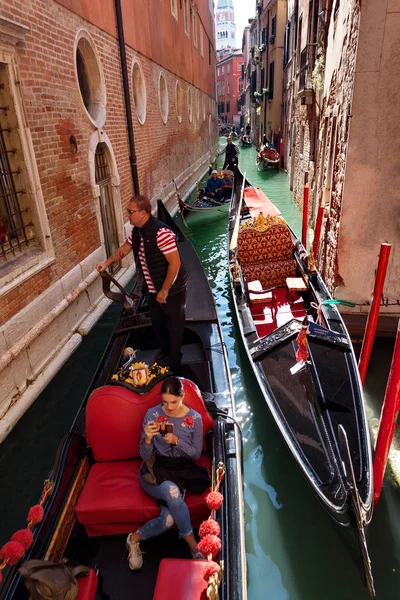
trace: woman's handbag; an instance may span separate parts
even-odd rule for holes
[[[26,587],[30,595],[30,600],[76,600],[78,593],[78,584],[76,580],[76,576],[89,576],[89,571],[88,567],[80,565],[74,567],[67,564],[66,562],[54,563],[44,560],[28,560],[20,567],[19,571]]]

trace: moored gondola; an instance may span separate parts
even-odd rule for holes
[[[372,517],[373,503],[372,461],[368,426],[355,356],[350,338],[336,305],[316,268],[313,256],[309,254],[277,210],[261,190],[249,185],[238,169],[230,210],[228,232],[231,288],[240,331],[254,374],[273,418],[306,479],[329,514],[355,538],[362,557],[369,591],[374,596],[373,582],[366,541],[366,528]]]
[[[185,330],[182,348],[182,379],[185,390],[185,402],[201,414],[203,419],[204,444],[200,463],[211,471],[213,485],[223,494],[222,506],[211,513],[220,526],[221,551],[213,558],[221,567],[219,574],[204,579],[208,561],[192,560],[187,547],[174,528],[161,535],[141,543],[145,558],[143,567],[137,571],[130,571],[127,560],[126,535],[160,511],[156,501],[143,493],[138,483],[139,458],[138,446],[143,416],[148,408],[159,403],[161,381],[169,372],[154,361],[158,350],[152,330],[146,298],[134,289],[131,295],[109,290],[110,278],[103,279],[106,292],[126,305],[72,427],[60,444],[53,469],[38,508],[30,512],[28,529],[33,533],[33,540],[24,537],[27,548],[22,560],[15,560],[15,552],[7,565],[7,550],[0,567],[3,579],[0,595],[1,600],[30,598],[18,571],[22,561],[29,559],[44,559],[57,563],[65,558],[91,569],[89,577],[79,581],[79,600],[109,597],[122,600],[137,596],[145,600],[171,597],[171,581],[175,581],[173,598],[201,598],[207,590],[225,600],[242,600],[247,598],[244,540],[241,441],[240,430],[235,422],[231,383],[227,357],[215,304],[206,276],[192,245],[175,224],[160,201],[157,216],[175,231],[181,257],[189,274]],[[202,495],[187,493],[186,500],[194,527],[210,517],[210,507],[205,502],[207,490]]]

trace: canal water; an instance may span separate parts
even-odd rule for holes
[[[281,438],[252,375],[232,310],[227,273],[226,222],[224,218],[210,225],[197,227],[188,219],[188,232],[206,270],[217,304],[228,352],[234,388],[237,417],[242,426],[244,438],[246,537],[249,600],[362,600],[368,598],[359,569],[337,526],[332,522],[312,493]],[[13,532],[23,526],[27,509],[38,499],[43,481],[50,469],[59,440],[68,429],[98,363],[119,313],[119,307],[110,307],[97,325],[1,446],[0,453],[0,543],[7,540]],[[369,530],[369,544],[378,599],[392,600],[398,596],[400,588],[400,493],[387,478],[383,493]],[[250,181],[264,190],[299,235],[301,228],[301,215],[293,201],[285,172],[257,172],[254,148],[243,148],[240,157],[240,165]],[[377,340],[374,347],[372,365],[366,381],[366,398],[370,405],[378,405],[382,401],[393,345],[390,340]]]

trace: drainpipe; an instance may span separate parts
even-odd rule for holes
[[[123,24],[122,13],[120,0],[115,0],[116,17],[120,55],[121,67],[121,72],[123,85],[125,106],[127,126],[129,147],[130,154],[129,159],[134,190],[134,194],[137,195],[140,193],[135,149],[133,128],[132,123],[132,116],[127,66]]]

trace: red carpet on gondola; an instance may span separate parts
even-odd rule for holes
[[[302,298],[296,293],[294,302],[291,306],[287,297],[287,288],[280,287],[274,290],[277,308],[277,323],[272,320],[270,305],[266,304],[260,304],[252,305],[251,309],[259,337],[262,337],[271,333],[276,329],[294,318],[301,320],[306,314]]]

